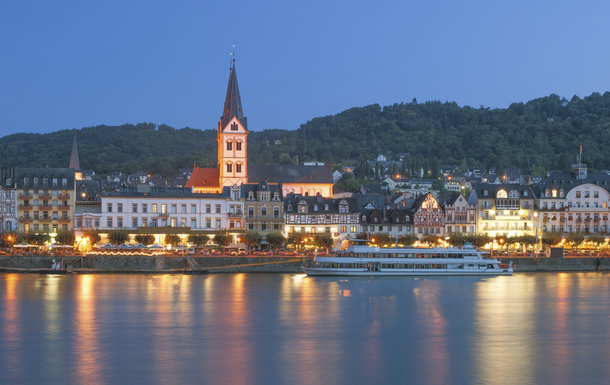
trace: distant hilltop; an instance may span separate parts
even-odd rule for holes
[[[416,162],[425,168],[445,164],[460,164],[472,167],[518,168],[529,174],[541,174],[549,170],[569,170],[582,143],[582,161],[594,170],[610,169],[610,110],[610,91],[602,95],[596,92],[582,99],[576,96],[570,100],[554,95],[512,105],[506,109],[460,107],[454,102],[401,103],[383,107],[378,104],[352,108],[335,115],[311,119],[295,131],[275,129],[251,132],[248,138],[248,160],[254,164],[294,164],[298,162],[317,161],[332,165],[347,162],[355,165],[362,159],[374,159],[381,153],[391,161],[398,154],[406,155],[408,163]],[[79,130],[66,130],[45,134],[14,134],[0,138],[0,166],[43,167],[64,167],[68,164],[74,135],[78,142],[81,169],[95,170],[99,175],[114,171],[130,173],[143,169],[166,176],[176,174],[182,167],[216,167],[217,158],[216,129],[202,130],[189,128],[175,129],[163,124],[141,123],[136,125],[86,127]],[[263,126],[266,122],[250,122],[250,129]]]

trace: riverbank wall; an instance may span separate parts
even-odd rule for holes
[[[145,255],[89,255],[85,257],[63,257],[64,267],[71,269],[92,272],[179,272],[187,266],[184,257],[159,255],[155,256]],[[198,264],[201,269],[206,269],[211,273],[238,273],[247,272],[276,273],[301,273],[302,257],[267,256],[263,257],[195,256],[191,258]],[[580,271],[610,271],[610,258],[502,258],[501,263],[512,263],[516,265],[515,272],[545,272]],[[0,268],[17,269],[26,270],[31,269],[50,268],[53,259],[61,261],[62,257],[44,256],[15,256],[5,255],[0,257]]]

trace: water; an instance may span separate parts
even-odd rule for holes
[[[593,384],[610,382],[610,273],[539,273],[490,278],[462,277],[419,278],[405,277],[354,278],[326,277],[308,278],[301,275],[253,274],[194,276],[160,275],[88,275],[46,276],[19,274],[0,274],[0,383],[73,384],[79,383],[106,384],[384,384]]]

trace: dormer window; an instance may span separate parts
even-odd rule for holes
[[[318,211],[318,205],[314,205],[314,211]]]
[[[524,196],[528,196],[528,191],[526,190],[524,190],[523,193]]]
[[[292,206],[290,203],[288,206],[288,211],[292,211]]]
[[[251,190],[248,194],[248,200],[253,200],[254,198],[253,192]]]
[[[555,198],[557,197],[557,190],[552,190],[552,197]]]
[[[564,197],[564,191],[565,190],[561,189],[559,191],[559,197]]]
[[[33,181],[34,186],[38,186],[39,182],[39,178],[35,177],[34,176]]]
[[[43,178],[43,186],[48,186],[48,178],[44,177],[46,178]]]
[[[237,131],[238,129],[238,127],[237,122],[236,124],[235,122],[231,124],[231,130],[233,131]]]
[[[328,204],[325,204],[324,206],[324,210],[327,211],[329,210]]]
[[[24,185],[28,185],[29,183],[29,179],[28,177],[24,177]]]
[[[545,197],[550,197],[550,190],[548,189],[546,189],[544,193],[545,195]]]
[[[366,221],[366,215],[362,215],[362,221]]]
[[[275,193],[274,194],[273,200],[275,201],[278,201],[279,199],[279,195],[277,192]]]
[[[484,196],[488,196],[488,190],[484,190],[483,193]]]

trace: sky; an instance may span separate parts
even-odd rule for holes
[[[382,106],[403,102],[436,100],[457,102],[461,106],[501,108],[554,93],[562,97],[583,96],[610,91],[610,1],[470,1],[408,1],[319,1],[315,0],[251,1],[75,1],[0,1],[0,136],[23,132],[43,133],[91,126],[149,122],[180,128],[215,129],[222,112],[233,49],[244,113],[251,131],[278,128],[292,130],[314,118],[377,103]]]

